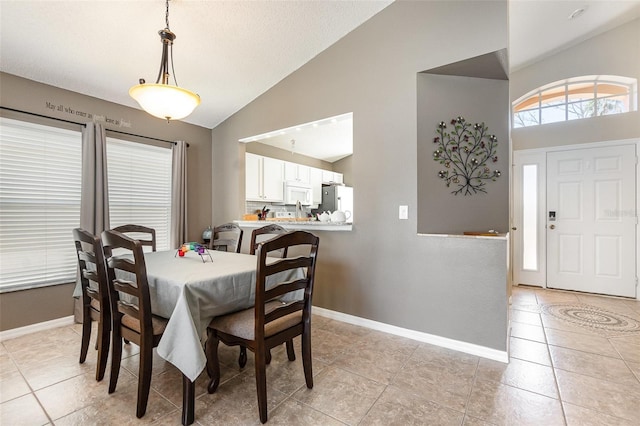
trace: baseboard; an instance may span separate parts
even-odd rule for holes
[[[12,339],[36,332],[45,330],[74,324],[74,316],[69,316],[29,325],[28,326],[20,327],[0,332],[0,342],[6,340]]]
[[[508,352],[489,348],[482,346],[429,334],[399,327],[367,319],[319,307],[313,306],[312,309],[313,314],[343,322],[412,339],[418,341],[462,352],[505,363],[508,363]]]

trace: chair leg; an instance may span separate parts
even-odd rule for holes
[[[138,382],[138,395],[136,416],[139,418],[143,417],[146,411],[150,389],[152,371],[153,349],[152,345],[146,345],[145,342],[141,342],[140,353],[139,379]]]
[[[207,371],[211,379],[207,389],[210,394],[216,391],[220,382],[220,370],[218,354],[218,350],[219,340],[216,333],[209,330],[207,330],[208,337],[205,346],[205,350],[207,362]]]
[[[245,367],[247,362],[247,358],[246,347],[242,346],[240,346],[240,352],[238,362],[240,368],[244,368]]]
[[[122,339],[119,328],[119,324],[118,326],[114,327],[113,334],[112,352],[110,379],[109,388],[108,393],[112,393],[115,391],[118,379],[120,366],[121,362],[122,352]]]
[[[266,363],[267,365],[270,364],[272,359],[270,350],[267,350],[266,355]]]
[[[87,354],[90,341],[91,333],[91,318],[90,311],[85,307],[83,311],[83,319],[82,330],[81,347],[80,358],[79,363],[84,363],[86,359]]]
[[[304,330],[301,337],[302,343],[302,349],[303,365],[305,377],[306,384],[309,389],[313,388],[312,360],[311,349],[311,335],[310,330]]]
[[[295,358],[295,353],[293,344],[293,340],[291,339],[286,342],[286,345],[287,353],[289,361],[295,361],[296,357]]]
[[[98,357],[96,369],[96,380],[99,381],[103,380],[106,368],[110,344],[110,318],[102,318],[99,323],[97,343],[99,343],[98,348]]]
[[[255,354],[255,370],[258,404],[260,420],[263,424],[267,422],[267,399],[266,376],[266,359],[268,351],[261,351],[258,349]]]

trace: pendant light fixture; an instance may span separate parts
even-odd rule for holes
[[[144,79],[140,79],[139,84],[132,87],[129,91],[130,96],[147,112],[156,117],[171,120],[179,120],[189,115],[200,103],[200,97],[191,91],[178,87],[173,64],[173,41],[177,36],[169,29],[169,0],[166,0],[166,27],[158,32],[162,43],[162,55],[159,73],[155,84],[147,84]],[[171,64],[171,71],[175,85],[169,84],[169,60]]]

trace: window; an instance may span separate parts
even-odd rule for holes
[[[156,232],[157,250],[164,250],[169,249],[169,239],[171,212],[171,187],[172,153],[171,149],[111,138],[107,138],[107,157],[110,221],[111,228],[126,224],[138,224],[154,228]]]
[[[77,260],[71,230],[79,226],[80,218],[81,176],[81,132],[25,122],[0,117],[0,292],[49,285],[74,282]]]
[[[541,87],[525,95],[513,103],[513,128],[533,126],[542,124],[630,112],[637,109],[637,80],[618,76],[583,76],[557,82]]]

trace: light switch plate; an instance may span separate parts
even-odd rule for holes
[[[399,208],[399,219],[408,219],[408,206],[406,205],[400,205]]]

